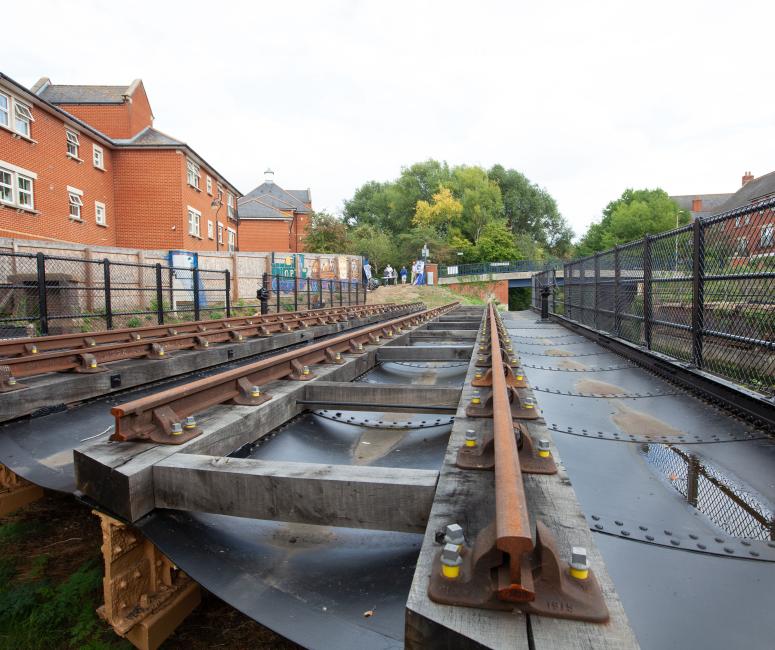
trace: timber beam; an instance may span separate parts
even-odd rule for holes
[[[340,408],[350,410],[371,410],[403,412],[436,412],[455,413],[460,397],[461,389],[456,387],[446,387],[388,384],[352,383],[329,381],[315,381],[306,385],[302,399],[297,400],[298,403],[311,408],[317,407],[331,409]]]
[[[445,346],[424,345],[420,346],[407,346],[389,345],[381,348],[378,353],[379,362],[390,361],[409,361],[413,362],[434,361],[447,361],[456,360],[467,361],[473,353],[473,345]]]

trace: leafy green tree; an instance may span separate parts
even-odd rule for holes
[[[603,211],[601,222],[591,224],[577,246],[575,251],[579,255],[587,255],[642,238],[648,234],[656,234],[670,230],[689,222],[690,216],[688,212],[682,209],[661,189],[647,190],[626,189],[621,197],[609,203]]]
[[[304,240],[305,248],[308,252],[323,253],[347,253],[347,229],[342,220],[326,212],[314,212],[310,220]]]
[[[483,228],[479,238],[476,243],[475,248],[476,261],[485,262],[507,261],[521,259],[522,255],[513,235],[506,222],[502,220],[488,222]]]
[[[502,218],[503,210],[503,204],[500,190],[495,182],[490,180],[483,168],[472,166],[460,166],[453,169],[452,189],[454,194],[460,199],[463,209],[461,231],[473,242],[477,241],[483,229],[489,222]]]
[[[365,256],[370,260],[371,264],[381,270],[387,263],[395,261],[397,256],[394,242],[390,235],[376,226],[369,224],[355,226],[348,234],[347,241],[347,252]]]
[[[459,223],[463,212],[463,204],[453,197],[451,191],[447,188],[442,187],[432,196],[432,202],[421,200],[417,202],[413,223],[418,226],[432,226],[439,234],[445,234],[455,225]]]

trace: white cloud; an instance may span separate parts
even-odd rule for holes
[[[672,2],[631,3],[611,2],[333,2],[140,2],[128,9],[104,2],[41,2],[36,5],[36,30],[6,30],[0,43],[1,70],[28,86],[44,74],[57,83],[126,83],[138,76],[145,82],[160,129],[188,142],[245,193],[261,181],[264,167],[274,167],[278,183],[289,188],[311,187],[316,208],[336,209],[365,180],[395,178],[401,166],[433,156],[454,163],[503,164],[520,170],[555,196],[563,213],[579,232],[628,186],[661,187],[674,194],[734,191],[747,168],[758,175],[772,171],[774,93],[766,65],[771,59],[769,26],[775,13],[770,3]],[[3,9],[7,24],[27,23],[29,8],[19,2]]]

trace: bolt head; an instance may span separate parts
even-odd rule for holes
[[[465,435],[465,439],[468,440],[476,440],[477,436],[476,431],[473,429],[467,429]]]
[[[465,541],[463,528],[458,523],[446,525],[445,532],[445,544],[452,544],[458,546],[462,545]]]
[[[7,383],[9,386],[13,386],[17,384],[17,380],[13,377],[9,377],[7,381]]]
[[[571,568],[579,570],[588,570],[589,567],[587,555],[587,551],[585,547],[576,547],[572,547]]]
[[[457,566],[461,564],[462,560],[457,545],[449,543],[446,543],[442,550],[441,559],[442,564],[449,566]]]
[[[539,439],[538,446],[539,451],[549,451],[550,449],[550,444],[548,439]]]
[[[178,433],[182,432],[182,424],[179,422],[173,422],[171,426],[171,431],[174,433]]]

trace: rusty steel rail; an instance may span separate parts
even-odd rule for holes
[[[0,393],[25,388],[17,379],[49,373],[72,371],[82,373],[93,373],[106,371],[102,364],[137,358],[166,359],[171,352],[189,349],[207,349],[212,343],[243,342],[246,338],[267,337],[277,332],[288,332],[316,325],[340,322],[354,316],[384,314],[405,308],[418,309],[421,303],[413,303],[408,305],[372,306],[362,306],[331,314],[302,314],[264,320],[260,317],[244,319],[245,323],[238,326],[227,323],[224,327],[209,329],[204,328],[187,333],[181,333],[171,327],[166,336],[89,347],[85,350],[79,349],[32,354],[25,356],[1,360],[0,365]]]
[[[342,314],[355,313],[378,313],[393,308],[394,304],[383,304],[348,306],[276,314],[258,315],[243,317],[238,316],[212,320],[188,321],[180,323],[164,325],[154,325],[136,328],[125,328],[86,333],[76,333],[0,340],[0,359],[28,356],[47,352],[79,349],[86,350],[101,345],[133,342],[150,339],[158,339],[179,334],[210,332],[248,325],[259,324],[279,330],[285,324],[292,324],[300,318],[341,319]],[[414,303],[419,307],[420,303]]]
[[[502,600],[522,602],[533,600],[535,595],[531,569],[523,564],[523,556],[533,551],[533,543],[518,451],[508,394],[505,370],[501,346],[501,324],[495,313],[494,306],[490,303],[488,310],[491,355],[493,410],[495,490],[497,548],[508,555],[509,562],[508,581],[503,580],[503,572],[499,575],[498,596]]]
[[[321,363],[343,363],[342,353],[363,353],[363,345],[378,342],[382,336],[391,337],[405,325],[414,326],[444,313],[457,306],[458,302],[410,314],[281,354],[117,406],[110,410],[115,418],[115,431],[110,440],[147,440],[164,444],[179,444],[200,434],[201,430],[191,416],[217,404],[230,403],[251,405],[260,403],[270,398],[260,388],[267,383],[281,379],[308,380],[314,377],[308,366]]]

